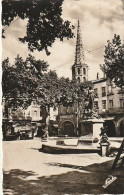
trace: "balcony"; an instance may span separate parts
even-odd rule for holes
[[[116,114],[123,114],[124,112],[124,107],[116,107],[118,108],[113,108],[103,109],[99,110],[99,114],[102,115],[108,115],[111,114],[109,115],[113,114],[111,115]]]
[[[112,92],[108,92],[107,96],[114,95],[114,93]]]
[[[119,114],[124,113],[124,107],[118,107],[116,108],[109,108],[108,111],[109,114]]]
[[[120,89],[122,90],[118,90],[118,94],[124,94],[124,89]]]

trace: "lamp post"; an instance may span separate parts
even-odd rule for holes
[[[79,137],[79,104],[81,100],[81,97],[80,90],[81,89],[77,88],[76,95],[76,104],[77,102],[76,111],[76,122],[77,134]]]

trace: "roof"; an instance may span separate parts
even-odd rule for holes
[[[92,80],[93,84],[104,82],[107,81],[107,78],[101,78],[97,80],[93,80],[93,82]]]

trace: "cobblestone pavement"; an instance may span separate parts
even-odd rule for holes
[[[102,157],[97,154],[63,154],[59,155],[55,154],[48,154],[40,152],[39,150],[41,147],[41,143],[40,139],[36,139],[32,140],[8,141],[3,141],[3,174],[4,172],[3,181],[3,190],[4,194],[8,195],[13,194],[21,195],[25,195],[58,194],[93,194],[124,194],[124,168],[117,168],[113,171],[110,170],[111,166],[113,162],[113,158],[107,157]],[[117,176],[117,180],[115,181],[105,189],[103,187],[104,184],[109,175]]]

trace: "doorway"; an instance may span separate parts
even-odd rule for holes
[[[114,122],[111,120],[107,120],[106,122],[105,120],[104,127],[108,127],[107,128],[108,131],[106,133],[108,137],[116,137],[116,130]]]
[[[70,121],[65,121],[64,123],[63,121],[61,133],[63,135],[67,135],[71,137],[75,136],[74,128],[74,124]]]

